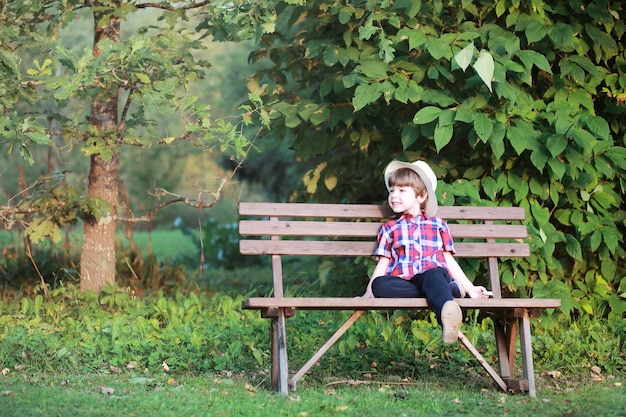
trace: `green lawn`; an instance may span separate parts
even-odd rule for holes
[[[185,255],[193,256],[199,254],[200,249],[197,236],[184,234],[179,228],[172,230],[134,231],[134,237],[135,241],[139,249],[142,253],[147,254],[151,250],[159,261],[164,261],[168,259],[173,259],[178,256]],[[22,237],[18,233],[4,230],[0,230],[0,248],[8,246],[23,245]],[[73,253],[79,253],[82,240],[82,231],[76,230],[69,235],[70,246]],[[125,248],[129,245],[129,240],[123,233],[118,232],[118,242]],[[46,248],[51,243],[47,241],[40,244]],[[63,242],[54,245],[61,251]]]
[[[253,385],[245,375],[236,377],[210,374],[196,377],[160,375],[148,375],[122,370],[121,374],[79,376],[75,375],[30,375],[26,372],[14,371],[5,376],[0,376],[0,408],[3,417],[57,416],[83,417],[140,416],[160,417],[181,416],[252,416],[256,417],[295,416],[301,417],[330,416],[378,417],[383,416],[450,416],[457,415],[480,416],[556,416],[605,417],[626,415],[626,391],[621,383],[615,381],[587,384],[568,389],[544,388],[538,390],[538,397],[534,399],[522,394],[506,394],[490,389],[475,390],[445,385],[445,381],[419,381],[404,385],[384,382],[363,384],[345,383],[304,386],[287,397]]]

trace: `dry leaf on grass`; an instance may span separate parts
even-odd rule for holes
[[[113,388],[101,386],[99,387],[102,394],[107,395],[113,395],[115,391],[115,389]]]

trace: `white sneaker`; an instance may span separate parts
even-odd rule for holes
[[[443,343],[448,344],[452,344],[458,340],[458,335],[462,321],[462,311],[458,304],[454,301],[450,300],[445,303],[441,312],[441,319],[443,330]]]

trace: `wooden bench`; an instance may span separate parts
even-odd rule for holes
[[[296,389],[297,382],[349,328],[366,310],[429,309],[425,298],[324,298],[284,297],[282,263],[282,256],[372,256],[378,230],[382,223],[394,215],[387,206],[352,204],[265,203],[241,202],[239,208],[240,253],[247,255],[270,255],[272,260],[273,293],[271,297],[249,298],[242,303],[242,308],[260,310],[262,317],[270,319],[271,357],[272,362],[271,377],[272,386],[284,394]],[[493,368],[467,338],[460,332],[459,339],[487,372],[502,391],[527,391],[531,397],[536,396],[531,338],[530,318],[539,316],[543,309],[561,307],[561,299],[503,298],[498,267],[498,258],[529,257],[529,245],[523,241],[527,236],[527,227],[520,223],[525,219],[525,209],[516,207],[482,207],[440,206],[437,215],[448,222],[455,242],[456,258],[486,258],[490,287],[494,295],[489,299],[456,299],[462,309],[478,309],[493,315],[498,357],[498,372]],[[298,310],[354,310],[353,314],[301,369],[289,378],[285,320]],[[522,367],[521,376],[516,373],[516,342],[519,337]],[[367,280],[364,276],[363,287],[357,290],[364,291]]]

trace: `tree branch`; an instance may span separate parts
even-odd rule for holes
[[[198,3],[185,6],[175,7],[175,6],[157,3],[146,3],[138,4],[135,6],[139,9],[154,8],[170,11],[189,10],[203,7],[211,4],[211,0],[208,0]]]

